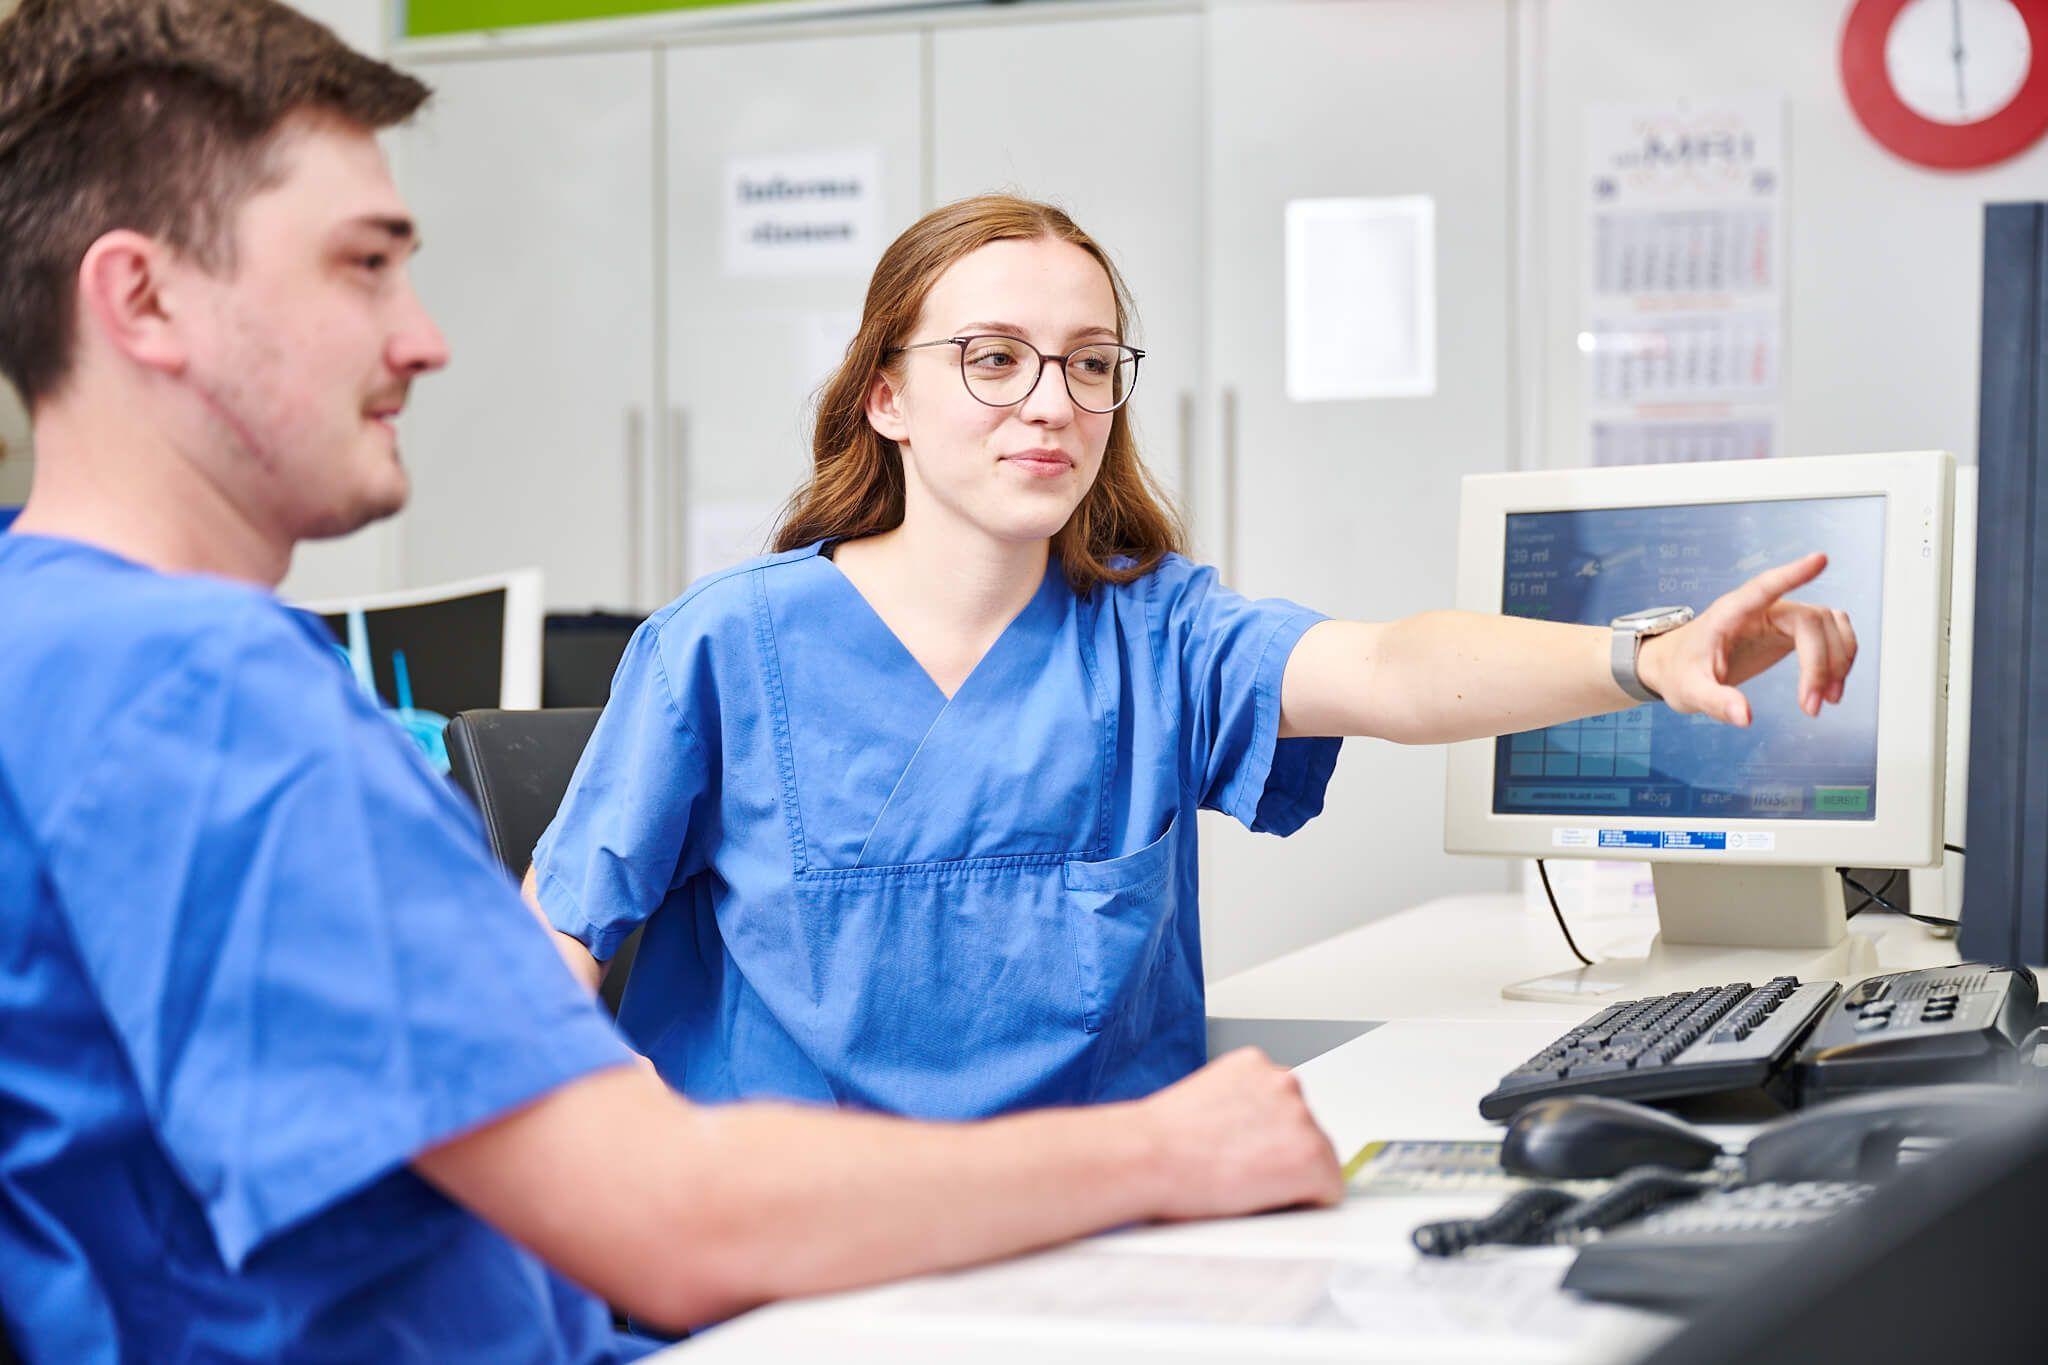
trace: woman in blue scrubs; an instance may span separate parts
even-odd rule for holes
[[[1334,622],[1284,600],[1247,601],[1182,556],[1182,534],[1139,459],[1127,413],[1143,353],[1126,345],[1126,295],[1105,252],[1056,208],[994,196],[936,210],[890,247],[871,282],[860,330],[820,403],[811,480],[792,500],[772,554],[702,580],[638,631],[562,810],[536,849],[530,889],[553,926],[599,963],[646,923],[619,1023],[671,1084],[703,1101],[774,1095],[938,1117],[1143,1095],[1195,1070],[1205,1058],[1195,830],[1202,807],[1284,836],[1316,814],[1346,733],[1426,743],[1532,728],[1632,704],[1607,671],[1607,630],[1444,612],[1386,625]],[[1837,697],[1855,647],[1845,616],[1776,599],[1820,571],[1817,556],[1755,581],[1643,651],[1641,669],[1670,705],[1746,721],[1733,685],[1798,646],[1811,710]]]

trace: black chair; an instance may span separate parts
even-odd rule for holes
[[[576,766],[601,712],[599,708],[565,708],[522,711],[472,710],[457,713],[444,731],[453,779],[481,811],[492,852],[517,878],[525,876],[533,849],[560,806]],[[601,991],[607,1007],[616,1012],[641,936],[636,929],[611,960]]]

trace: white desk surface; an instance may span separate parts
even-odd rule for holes
[[[1157,1361],[1247,1365],[1268,1361],[1604,1361],[1630,1358],[1668,1329],[1663,1320],[1580,1302],[1552,1292],[1572,1253],[1546,1250],[1432,1263],[1414,1253],[1407,1236],[1419,1222],[1485,1213],[1500,1197],[1490,1194],[1420,1198],[1356,1195],[1337,1208],[1204,1223],[1131,1229],[990,1267],[755,1311],[663,1354],[663,1361],[763,1363],[807,1359],[911,1365],[971,1358],[992,1365]],[[1374,1138],[1494,1138],[1500,1130],[1478,1118],[1475,1102],[1505,1072],[1556,1035],[1554,1023],[1541,1020],[1497,1023],[1436,1021],[1393,1022],[1297,1069],[1312,1110],[1344,1157]]]
[[[1576,965],[1547,906],[1532,910],[1518,894],[1449,896],[1389,915],[1209,985],[1207,1011],[1211,1020],[1388,1020],[1443,1019],[1545,1021],[1569,1025],[1622,997],[1592,998],[1582,1005],[1503,1000],[1502,986]],[[1850,932],[1876,941],[1880,972],[1957,962],[1954,940],[1936,938],[1923,926],[1892,914],[1863,914],[1850,921]],[[1580,947],[1591,956],[1642,954],[1655,930],[1654,918],[1645,913],[1575,915],[1567,908],[1566,918]]]
[[[1356,1195],[1337,1209],[1124,1231],[975,1270],[758,1310],[663,1353],[662,1360],[748,1363],[814,1359],[911,1365],[971,1358],[989,1365],[1155,1361],[1242,1365],[1268,1361],[1600,1361],[1630,1359],[1669,1328],[1663,1320],[1584,1303],[1554,1291],[1570,1251],[1516,1251],[1430,1263],[1414,1253],[1407,1236],[1421,1222],[1488,1212],[1497,1194],[1416,1198]],[[1546,906],[1532,909],[1517,895],[1447,897],[1395,914],[1210,985],[1208,1011],[1214,1021],[1392,1021],[1296,1068],[1311,1108],[1344,1158],[1372,1139],[1494,1138],[1500,1130],[1477,1117],[1476,1102],[1502,1075],[1606,1000],[1577,1005],[1505,1001],[1501,985],[1575,965]],[[1954,945],[1899,917],[1863,915],[1850,928],[1879,940],[1880,971],[1956,961]],[[1590,954],[1642,952],[1656,926],[1647,915],[1569,916],[1576,939]]]

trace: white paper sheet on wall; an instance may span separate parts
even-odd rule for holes
[[[730,159],[725,176],[725,265],[728,275],[756,278],[829,274],[866,274],[880,256],[882,220],[881,151],[872,147]]]
[[[1755,93],[1654,105],[1596,105],[1586,110],[1587,258],[1578,344],[1586,377],[1588,456],[1596,465],[1765,457],[1776,453],[1782,364],[1784,125],[1782,96]]]
[[[1288,398],[1298,402],[1428,395],[1436,389],[1434,202],[1428,195],[1399,197],[1294,200],[1286,205],[1286,381]]]

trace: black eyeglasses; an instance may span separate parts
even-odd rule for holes
[[[989,407],[1013,407],[1023,402],[1036,389],[1046,362],[1058,362],[1069,394],[1076,407],[1095,414],[1111,413],[1128,401],[1135,389],[1142,350],[1116,343],[1091,343],[1061,355],[1046,355],[1016,337],[1001,335],[970,335],[929,341],[892,349],[891,354],[914,349],[951,345],[959,347],[962,380],[972,396]]]

